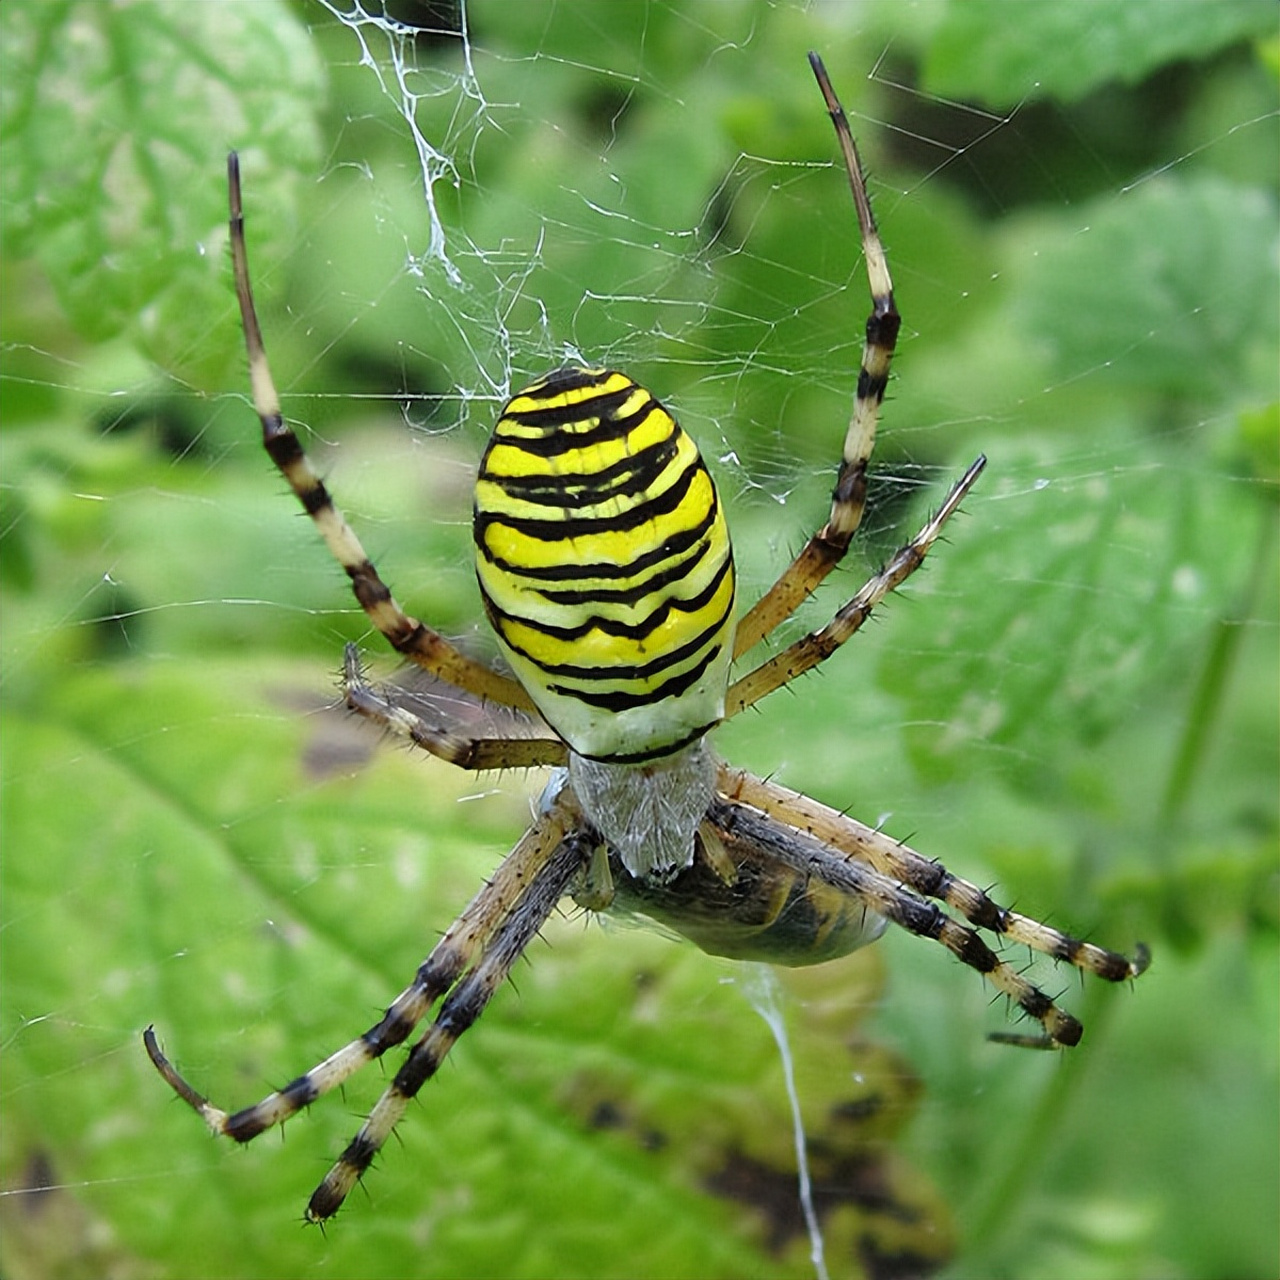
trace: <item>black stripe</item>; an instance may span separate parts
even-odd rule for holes
[[[613,371],[589,368],[579,365],[566,365],[553,370],[520,393],[517,398],[545,398],[603,383],[613,375]]]
[[[631,508],[610,516],[573,518],[570,529],[563,520],[518,517],[496,512],[475,511],[473,525],[474,540],[480,544],[489,525],[499,524],[531,538],[548,542],[567,540],[567,536],[582,537],[597,533],[628,532],[651,520],[675,511],[683,500],[697,475],[708,474],[698,459],[694,459],[666,490]]]
[[[285,471],[293,464],[305,456],[304,451],[294,432],[283,425],[283,419],[279,413],[270,417],[271,428],[270,432],[264,431],[264,446],[272,461],[281,471]]]
[[[599,682],[634,681],[649,680],[660,673],[693,657],[708,643],[723,626],[724,618],[723,614],[695,637],[681,646],[646,663],[623,665],[615,664],[607,667],[570,664],[545,664],[537,661],[538,667],[543,673],[568,679]],[[512,645],[512,649],[535,661],[528,654]],[[651,690],[647,697],[654,697]]]
[[[643,639],[664,622],[672,612],[694,613],[706,606],[716,593],[732,566],[732,557],[727,555],[715,575],[706,587],[690,599],[668,599],[646,617],[633,623],[593,615],[582,623],[571,627],[561,627],[502,611],[481,587],[482,596],[489,616],[496,629],[502,631],[502,623],[509,622],[561,641],[570,642],[578,640],[595,628],[612,637],[638,640]],[[514,650],[523,654],[544,670],[555,670],[518,648],[503,633],[503,639]],[[603,668],[600,670],[618,670],[618,668]]]
[[[703,658],[685,673],[675,676],[656,689],[644,692],[589,692],[574,687],[551,684],[547,686],[551,691],[601,709],[619,712],[643,706],[653,706],[666,699],[680,696],[696,683],[721,651],[722,646],[718,644],[711,648]]]
[[[615,411],[640,388],[632,386],[621,393],[614,393],[576,404],[520,413],[505,412],[498,422],[482,460],[482,471],[486,464],[489,451],[498,444],[514,447],[544,459],[555,457],[574,450],[591,448],[623,438],[661,406],[646,393],[644,401],[632,412],[620,417]],[[504,435],[503,425],[508,422],[543,430],[543,435],[530,437],[518,434]]]
[[[667,438],[596,472],[563,475],[501,476],[482,471],[481,477],[501,486],[504,498],[552,507],[573,508],[591,505],[610,498],[635,496],[644,492],[678,453],[678,438],[673,434]]]
[[[882,401],[888,384],[888,372],[874,376],[864,368],[859,371],[856,395],[859,401],[875,400]]]
[[[662,544],[627,562],[619,563],[609,562],[571,563],[537,567],[520,566],[492,554],[477,536],[477,547],[487,562],[513,576],[533,581],[577,581],[591,579],[613,579],[629,577],[669,558],[681,554],[702,539],[715,522],[718,514],[718,497],[713,494],[713,500],[706,516],[696,525],[671,537]]]
[[[541,419],[538,415],[551,415],[550,420],[577,421],[592,415],[577,413],[581,408],[601,404],[617,404],[623,402],[635,390],[645,391],[625,374],[623,385],[609,389],[606,384],[616,375],[607,371],[599,375],[561,381],[550,380],[519,392],[508,401],[499,417],[535,426]],[[593,393],[564,403],[550,403],[578,391]],[[531,401],[535,407],[513,410],[512,406],[520,400]]]
[[[866,326],[866,340],[868,345],[892,351],[895,346],[902,320],[894,307],[892,294],[886,299],[876,300],[874,310],[868,318]]]
[[[670,756],[697,740],[719,724],[720,720],[714,720],[697,727],[678,740],[640,752],[590,756],[584,757],[604,763],[629,764],[640,764]]]
[[[575,589],[563,589],[537,588],[538,594],[550,603],[568,606],[588,605],[593,603],[635,605],[640,603],[645,597],[688,577],[696,571],[711,550],[711,543],[705,542],[688,558],[674,558],[660,570],[624,588],[607,588],[591,585]]]

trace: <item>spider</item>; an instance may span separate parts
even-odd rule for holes
[[[793,791],[720,762],[708,744],[709,731],[825,660],[917,569],[984,469],[981,455],[954,485],[936,513],[828,622],[734,680],[729,667],[768,637],[842,560],[863,514],[870,457],[900,322],[853,135],[819,56],[809,58],[834,126],[853,196],[873,303],[855,398],[827,521],[759,601],[735,625],[733,552],[715,487],[694,443],[659,401],[621,372],[576,366],[557,369],[507,402],[481,460],[474,498],[475,562],[485,609],[512,676],[471,659],[396,603],[282,416],[266,357],[249,278],[237,155],[228,156],[231,249],[252,384],[265,447],[348,576],[366,616],[400,654],[465,695],[527,714],[546,731],[534,737],[468,737],[427,719],[366,680],[354,645],[345,651],[346,706],[403,740],[466,770],[555,767],[532,824],[373,1027],[280,1090],[234,1114],[215,1107],[179,1076],[148,1027],[145,1048],[164,1079],[216,1132],[242,1143],[281,1123],[411,1036],[438,1000],[441,1007],[357,1133],[312,1195],[305,1214],[313,1223],[330,1219],[375,1158],[413,1098],[482,1011],[563,896],[592,911],[625,908],[674,929],[711,953],[797,965],[826,961],[877,939],[890,922],[941,945],[984,976],[1042,1031],[1003,1039],[1046,1047],[1077,1045],[1083,1026],[991,949],[980,928],[1116,983],[1139,976],[1149,961],[1141,945],[1130,960],[998,905],[984,891],[873,828]]]

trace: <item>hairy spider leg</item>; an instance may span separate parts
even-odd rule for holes
[[[1110,982],[1128,981],[1141,976],[1150,963],[1150,953],[1142,943],[1136,944],[1133,959],[1076,938],[996,903],[984,890],[887,835],[798,792],[722,764],[716,786],[726,798],[746,804],[897,881],[917,893],[940,900],[960,913],[971,923],[1059,961],[1063,961]]]
[[[458,988],[479,951],[478,970],[491,939],[505,928],[529,890],[581,820],[570,792],[566,792],[545,813],[541,814],[421,964],[412,984],[392,1002],[382,1019],[356,1039],[296,1079],[253,1105],[231,1114],[213,1105],[180,1075],[160,1049],[153,1028],[147,1028],[143,1039],[153,1064],[178,1095],[199,1113],[213,1133],[244,1143],[285,1120],[333,1089],[392,1047],[406,1041],[437,1000]]]
[[[243,324],[255,410],[262,424],[264,447],[319,530],[329,550],[350,578],[354,596],[373,624],[399,653],[446,682],[485,700],[537,714],[530,697],[518,683],[461,653],[433,629],[405,613],[380,577],[353,530],[346,521],[307,456],[295,432],[283,419],[254,305],[248,265],[238,157],[234,151],[228,155],[230,237],[235,285]]]
[[[586,863],[597,840],[592,832],[578,829],[561,840],[537,871],[512,911],[502,921],[471,971],[451,991],[432,1026],[414,1047],[360,1129],[312,1195],[305,1213],[309,1221],[322,1222],[335,1214],[374,1159],[422,1086],[434,1075],[459,1037],[480,1017],[491,998]]]
[[[773,585],[737,624],[734,657],[741,657],[785,621],[843,558],[864,514],[867,490],[867,468],[874,449],[877,426],[900,326],[888,264],[870,202],[860,158],[848,121],[820,57],[812,51],[808,57],[835,129],[854,202],[873,307],[865,324],[865,340],[852,415],[847,429],[827,523],[814,535]]]
[[[1051,999],[995,954],[975,930],[956,922],[944,910],[855,858],[844,857],[808,835],[773,820],[752,808],[717,796],[707,817],[722,834],[751,841],[794,870],[818,879],[864,902],[868,909],[916,935],[938,941],[965,964],[979,971],[1003,994],[1010,998],[1026,1015],[1040,1021],[1049,1043],[1069,1047],[1078,1044],[1084,1029],[1077,1019],[1057,1007]]]
[[[568,757],[568,748],[561,740],[542,737],[472,737],[439,727],[395,701],[387,692],[378,692],[365,678],[357,646],[349,643],[345,648],[343,678],[344,699],[348,709],[436,757],[464,770],[477,771],[564,765]]]
[[[825,626],[803,637],[732,684],[726,697],[725,719],[731,718],[825,660],[857,632],[876,606],[919,568],[947,522],[976,482],[986,464],[985,457],[980,456],[953,487],[938,511],[912,540],[899,549],[884,567],[876,574],[843,606]]]

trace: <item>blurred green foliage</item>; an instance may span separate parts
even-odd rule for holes
[[[259,454],[225,252],[225,150],[241,150],[255,285],[277,382],[400,598],[484,654],[466,529],[472,467],[503,395],[570,355],[625,367],[673,405],[718,470],[749,597],[821,519],[859,356],[867,294],[846,186],[804,52],[822,51],[860,139],[905,321],[859,560],[787,632],[821,620],[979,450],[991,465],[925,572],[830,666],[718,735],[723,754],[887,828],[1028,912],[1120,949],[1143,937],[1156,961],[1133,991],[1068,986],[1087,1038],[1072,1055],[1021,1054],[983,1040],[1006,1023],[976,978],[927,943],[895,935],[864,954],[782,979],[832,1276],[949,1269],[956,1277],[1273,1277],[1280,1266],[1277,938],[1277,303],[1277,36],[1268,0],[800,4],[474,0],[460,42],[447,3],[417,32],[338,18],[319,4],[156,3],[0,8],[0,240],[3,978],[0,1254],[6,1276],[809,1275],[780,1064],[739,970],[648,932],[559,921],[432,1086],[360,1196],[329,1233],[297,1231],[293,1217],[380,1087],[377,1071],[239,1156],[208,1140],[145,1062],[138,1034],[153,1019],[181,1069],[222,1104],[252,1101],[367,1026],[518,834],[539,779],[476,780],[375,746],[329,707],[342,640],[369,638],[336,572]]]

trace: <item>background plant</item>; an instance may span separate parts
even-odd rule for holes
[[[839,5],[542,3],[468,5],[468,37],[396,34],[315,5],[13,5],[0,12],[3,374],[0,570],[3,610],[3,1245],[8,1275],[807,1275],[778,1059],[732,968],[644,932],[560,924],[429,1093],[369,1189],[329,1235],[295,1230],[292,1216],[380,1083],[373,1079],[238,1157],[210,1143],[150,1072],[138,1034],[154,1018],[182,1068],[223,1102],[252,1101],[366,1025],[521,828],[536,778],[486,786],[374,746],[326,709],[343,638],[368,639],[337,577],[259,454],[225,257],[224,151],[243,151],[255,283],[287,412],[314,431],[336,489],[404,600],[483,648],[466,550],[469,475],[502,394],[571,353],[624,366],[672,404],[719,467],[749,585],[762,584],[821,516],[867,310],[851,211],[804,51],[820,48],[856,121],[906,320],[863,557],[873,563],[979,449],[992,465],[936,562],[832,668],[719,740],[725,754],[875,821],[1032,911],[1119,948],[1145,938],[1157,960],[1135,991],[1068,991],[1088,1027],[1083,1051],[1062,1058],[1010,1052],[982,1039],[1005,1022],[971,974],[905,937],[791,981],[786,1005],[813,1159],[833,1189],[823,1204],[832,1274],[954,1254],[954,1275],[1269,1277],[1277,1266],[1276,834],[1277,58],[1273,8],[1265,3],[1023,4]],[[870,1208],[877,1188],[899,1213],[894,1227]]]

